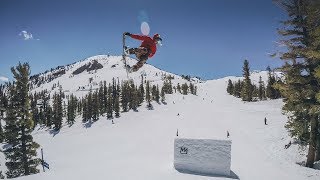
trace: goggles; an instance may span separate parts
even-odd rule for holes
[[[162,46],[162,40],[159,36],[157,39],[156,37],[156,44]]]

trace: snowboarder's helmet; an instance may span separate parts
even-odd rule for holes
[[[158,40],[158,39],[162,40],[160,37],[160,35],[156,33],[153,37],[154,40]]]
[[[162,39],[159,34],[156,33],[153,37],[153,41],[154,39],[157,43],[157,44],[161,45],[162,43]]]

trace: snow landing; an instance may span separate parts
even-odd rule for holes
[[[175,139],[174,146],[174,167],[180,172],[194,174],[209,175],[213,175],[230,176],[231,156],[231,140],[198,139],[188,139],[183,138],[179,139]]]

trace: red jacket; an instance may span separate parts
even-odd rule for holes
[[[129,37],[139,40],[143,41],[142,42],[140,46],[141,47],[145,47],[149,49],[150,51],[151,49],[151,51],[148,57],[150,57],[150,58],[155,54],[157,49],[156,44],[152,38],[148,36],[142,35],[131,34],[131,36]]]

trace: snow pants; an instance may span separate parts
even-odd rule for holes
[[[136,48],[130,48],[129,50],[129,54],[135,54],[138,60],[140,60],[136,63],[137,64],[133,66],[133,71],[136,71],[144,65],[148,59],[148,57],[150,53],[148,48],[144,47],[140,47]]]

